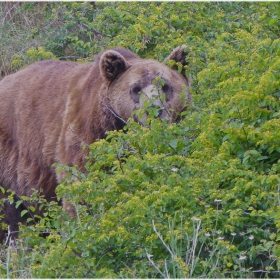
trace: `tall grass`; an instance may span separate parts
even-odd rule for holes
[[[37,26],[39,29],[43,22],[43,17],[42,4],[38,3],[32,6],[32,10],[28,9],[28,7],[24,3],[16,2],[0,2],[0,39],[1,43],[0,56],[0,64],[1,76],[2,78],[6,75],[10,74],[18,70],[18,68],[13,66],[11,63],[15,54],[23,56],[28,49],[32,47],[36,48],[42,45],[42,43],[45,39],[42,37],[35,36],[36,31],[34,27]]]

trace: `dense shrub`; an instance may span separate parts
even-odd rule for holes
[[[81,22],[90,22],[93,17],[92,28],[108,35],[86,52],[90,56],[104,44],[128,47],[144,56],[163,59],[174,46],[186,43],[190,52],[188,72],[192,74],[194,103],[180,123],[170,125],[152,117],[144,128],[129,120],[124,132],[108,132],[107,139],[98,141],[90,145],[87,167],[88,174],[80,174],[75,167],[60,166],[69,172],[69,178],[58,187],[58,198],[64,196],[75,205],[78,215],[77,219],[69,218],[55,202],[49,204],[48,212],[34,225],[22,226],[20,239],[1,251],[0,275],[10,277],[81,277],[177,278],[196,277],[223,278],[272,277],[279,278],[280,274],[280,220],[279,143],[280,51],[279,28],[279,3],[132,3],[97,4],[92,7],[87,4],[78,3],[57,4],[58,9],[69,10],[64,16],[67,22],[74,23],[72,16],[81,8]],[[61,39],[74,34],[75,27],[62,28],[68,35],[59,35]],[[86,42],[91,42],[88,36],[81,34]],[[42,232],[50,234],[45,238],[41,237]]]

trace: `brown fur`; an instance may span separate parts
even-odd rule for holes
[[[17,196],[23,195],[28,196],[32,193],[32,189],[41,190],[48,200],[55,199],[55,189],[61,178],[56,175],[56,171],[51,165],[56,162],[71,166],[76,165],[83,168],[85,152],[81,147],[81,141],[89,144],[98,139],[103,138],[107,130],[122,129],[126,120],[132,116],[132,111],[141,107],[142,103],[131,89],[137,84],[141,86],[145,94],[149,96],[152,86],[152,80],[157,76],[164,78],[169,84],[168,100],[163,104],[167,111],[160,117],[171,116],[171,121],[175,121],[178,113],[185,107],[186,103],[179,100],[179,93],[185,90],[186,96],[190,100],[190,95],[186,88],[189,84],[187,79],[176,71],[154,60],[141,59],[130,51],[122,49],[113,49],[101,53],[93,63],[83,63],[52,61],[37,62],[18,72],[4,78],[0,83],[0,185],[15,192]],[[5,204],[5,219],[13,232],[18,229],[17,224],[20,219],[18,211],[11,205]],[[168,59],[176,59],[185,65],[185,58],[184,47],[181,47],[171,54]],[[175,112],[166,112],[173,108]]]

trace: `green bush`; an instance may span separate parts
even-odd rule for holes
[[[144,56],[163,59],[175,45],[186,43],[190,52],[188,69],[193,79],[192,90],[194,105],[179,123],[169,125],[164,121],[151,118],[144,127],[130,120],[124,130],[108,132],[107,138],[90,145],[86,174],[80,174],[75,167],[60,166],[69,173],[69,177],[57,189],[58,197],[66,197],[75,207],[78,214],[76,219],[71,218],[53,201],[46,212],[35,225],[21,225],[21,235],[16,245],[12,244],[1,251],[0,273],[2,277],[125,278],[244,278],[261,277],[280,278],[280,226],[279,137],[280,57],[279,24],[279,3],[134,3],[103,3],[96,7],[95,28],[108,35],[103,43],[128,47]],[[77,4],[77,10],[88,4]],[[46,238],[41,237],[43,232],[49,234]],[[72,7],[66,17],[73,13]]]
[[[13,55],[11,64],[13,68],[18,69],[19,69],[34,62],[39,61],[51,59],[56,59],[56,57],[51,52],[47,51],[42,47],[40,47],[36,49],[35,48],[31,48],[26,51],[24,55],[19,55],[17,54]]]
[[[107,35],[95,29],[96,15],[100,13],[104,4],[89,2],[75,2],[69,3],[49,3],[46,8],[48,12],[48,19],[52,23],[41,31],[44,33],[51,34],[47,36],[52,36],[52,40],[48,40],[45,45],[47,49],[54,53],[56,56],[71,59],[83,58],[87,57],[92,53],[96,53],[100,51],[102,46],[104,47],[103,37]]]

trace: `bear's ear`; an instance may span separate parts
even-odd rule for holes
[[[103,53],[100,59],[99,65],[101,73],[101,74],[107,81],[111,82],[115,80],[117,76],[118,76],[126,70],[130,65],[126,60],[119,52],[112,50],[108,50]]]
[[[164,61],[165,62],[172,60],[173,60],[177,63],[178,61],[183,67],[189,64],[186,61],[186,57],[188,56],[188,52],[185,51],[185,50],[187,47],[185,44],[174,49],[172,52]],[[171,66],[172,69],[177,70],[179,68],[177,64],[175,64]],[[184,72],[184,70],[182,74],[185,76]]]

